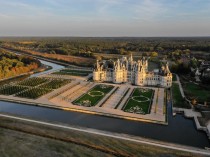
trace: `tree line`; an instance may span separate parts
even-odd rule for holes
[[[0,79],[2,79],[11,77],[25,73],[29,72],[36,69],[41,66],[41,62],[31,57],[27,57],[22,55],[17,55],[11,52],[6,51],[2,49],[0,49]]]

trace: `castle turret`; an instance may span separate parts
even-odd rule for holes
[[[96,60],[96,66],[95,70],[98,70],[96,71],[100,70],[100,67],[99,62],[100,61]]]
[[[172,83],[172,74],[169,69],[168,65],[168,61],[165,65],[166,66],[162,66],[161,68],[162,74],[161,72],[162,77],[161,82],[161,86],[168,88],[171,87]]]
[[[104,81],[105,80],[106,72],[103,67],[105,65],[102,64],[101,66],[98,60],[96,61],[96,65],[93,71],[93,80],[96,81]]]

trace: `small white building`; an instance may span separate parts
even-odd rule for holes
[[[152,71],[148,71],[148,60],[144,58],[140,60],[136,61],[134,61],[132,55],[131,55],[128,60],[127,57],[121,57],[123,58],[116,60],[118,61],[107,60],[103,60],[99,62],[98,59],[94,68],[93,73],[93,79],[94,81],[103,82],[124,83],[128,82],[129,83],[136,85],[143,86],[159,86],[167,88],[171,87],[172,83],[172,74],[170,71],[167,63],[159,69],[157,70]]]

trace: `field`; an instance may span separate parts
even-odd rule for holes
[[[140,114],[148,114],[150,111],[151,106],[152,102],[153,95],[154,91],[151,89],[147,89],[135,88],[133,92],[128,99],[123,109],[126,112],[128,112]]]
[[[90,71],[78,70],[64,69],[62,70],[58,71],[60,72],[54,72],[53,74],[62,75],[66,75],[81,76],[86,76],[90,73],[92,73]]]
[[[145,156],[150,157],[156,156],[155,157],[171,156],[169,157],[202,157],[197,154],[192,154],[187,152],[183,152],[176,150],[159,147],[151,145],[144,144],[123,140],[82,132],[60,128],[56,128],[52,126],[47,126],[29,122],[0,117],[0,144],[1,148],[0,151],[1,157],[21,157],[25,156],[36,157],[42,156],[47,157],[67,157],[74,156],[79,157],[85,156],[92,157],[96,156],[105,157],[111,157],[122,156],[120,157],[137,156],[141,157]]]
[[[173,83],[172,85],[172,89],[173,101],[173,107],[184,108],[191,108],[189,104],[188,103],[184,101],[184,99],[181,94],[180,92],[179,85],[177,83]]]
[[[107,85],[97,85],[95,86],[85,94],[80,97],[73,102],[73,104],[78,105],[89,107],[94,106],[108,93],[113,89],[113,86]]]

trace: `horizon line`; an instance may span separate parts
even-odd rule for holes
[[[60,38],[192,38],[190,37],[198,38],[200,37],[205,38],[209,38],[210,36],[210,35],[203,36],[201,35],[184,36],[65,36],[59,35],[61,36],[56,35],[52,35],[40,36],[32,35],[30,36],[26,35],[20,36],[22,35],[10,35],[6,36],[0,36],[0,38],[51,38],[55,37]]]

